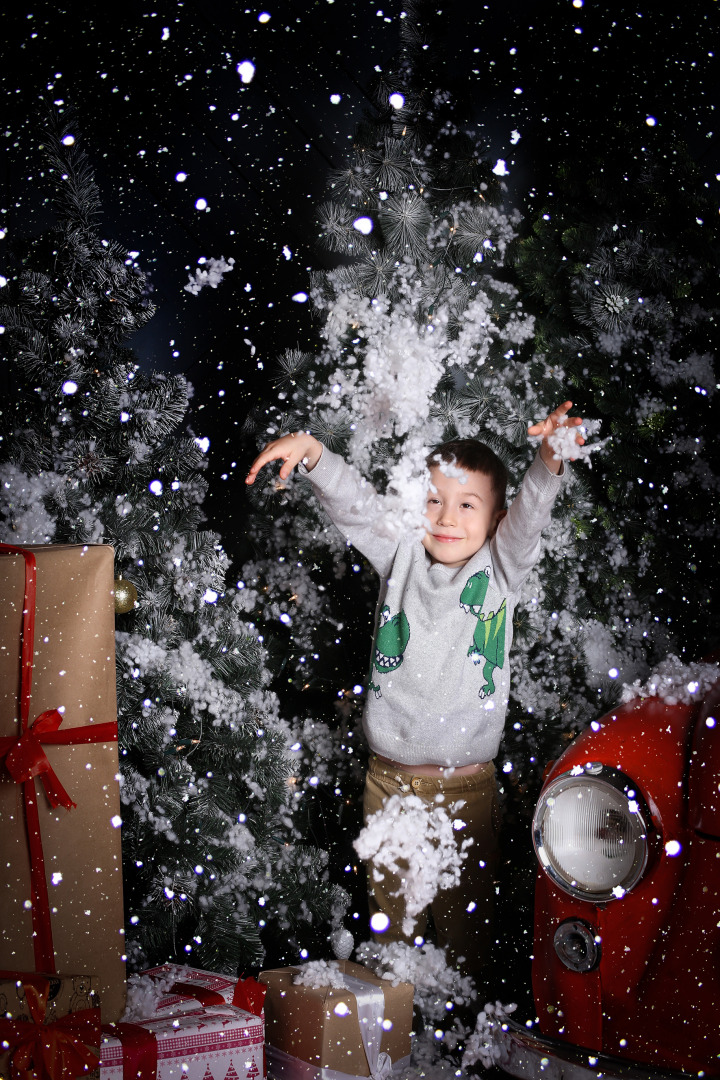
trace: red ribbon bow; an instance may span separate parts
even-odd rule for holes
[[[49,986],[49,980],[32,975],[32,981],[23,982],[26,999],[31,1016],[29,1020],[0,1020],[0,1041],[10,1044],[10,1075],[13,1080],[70,1080],[96,1069],[100,1062],[99,1054],[89,1047],[99,1047],[101,1036],[100,1012],[99,1008],[82,1010],[50,1023],[45,1023]]]
[[[58,730],[63,721],[63,716],[57,709],[42,712],[27,731],[19,737],[0,737],[0,761],[4,758],[8,772],[15,782],[20,783],[29,781],[34,777],[39,776],[42,782],[49,801],[53,808],[61,805],[68,810],[76,806],[64,788],[48,759],[41,745],[41,736]]]
[[[63,805],[68,810],[76,805],[65,790],[45,754],[41,744],[72,745],[117,740],[117,723],[111,722],[59,731],[64,718],[56,708],[43,712],[29,726],[33,663],[37,576],[36,559],[31,550],[18,546],[0,544],[0,554],[22,555],[25,561],[25,585],[22,632],[20,713],[20,736],[0,737],[0,761],[4,757],[8,771],[15,782],[22,784],[31,871],[31,895],[35,961],[38,970],[52,972],[56,970],[50,918],[50,909],[40,828],[40,823],[34,777],[40,777],[51,806]]]

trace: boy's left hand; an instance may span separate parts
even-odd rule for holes
[[[547,467],[556,474],[560,472],[562,463],[547,440],[559,427],[568,426],[580,427],[583,422],[582,418],[568,416],[569,411],[572,407],[572,401],[566,401],[559,406],[543,421],[531,425],[528,429],[528,435],[535,436],[542,436],[540,455]],[[578,432],[574,438],[578,446],[584,445],[585,439]]]

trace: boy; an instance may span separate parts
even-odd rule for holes
[[[252,484],[263,465],[280,458],[282,480],[299,464],[335,525],[367,558],[382,578],[364,723],[371,754],[364,797],[365,819],[377,811],[389,796],[404,792],[419,796],[430,806],[463,800],[458,840],[473,837],[458,887],[439,891],[431,909],[439,945],[448,947],[448,960],[476,977],[484,974],[492,942],[492,915],[498,850],[497,792],[493,760],[499,749],[509,694],[508,652],[512,639],[512,616],[521,586],[538,557],[541,532],[547,524],[560,485],[561,465],[547,439],[562,425],[579,426],[583,420],[567,416],[573,403],[566,401],[527,433],[543,437],[539,452],[509,509],[505,509],[506,467],[488,447],[474,440],[459,440],[441,445],[427,457],[431,480],[426,509],[428,528],[421,542],[412,536],[397,542],[375,532],[372,511],[374,490],[346,463],[305,432],[287,435],[268,444],[251,466],[246,482]],[[414,940],[424,935],[427,919],[416,922],[414,934],[406,938],[401,927],[405,912],[396,877],[369,867],[369,900],[373,928],[385,926],[383,941]]]

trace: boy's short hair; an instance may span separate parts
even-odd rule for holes
[[[438,458],[447,463],[488,476],[497,501],[496,505],[500,509],[504,508],[506,499],[506,491],[508,480],[508,472],[502,461],[490,447],[476,439],[454,439],[438,445],[431,451],[426,460],[429,469],[438,466]]]

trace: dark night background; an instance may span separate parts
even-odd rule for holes
[[[143,366],[187,374],[195,389],[191,421],[196,434],[211,438],[208,513],[231,555],[242,556],[242,468],[249,456],[238,435],[245,415],[267,390],[274,357],[287,346],[312,347],[316,331],[309,306],[291,298],[308,287],[309,271],[327,267],[329,257],[316,247],[315,211],[331,169],[341,166],[358,119],[372,106],[372,88],[396,51],[402,3],[379,0],[269,0],[267,6],[186,2],[120,6],[25,4],[4,15],[2,205],[6,247],[48,223],[44,202],[51,193],[39,153],[45,109],[52,104],[73,108],[104,201],[103,234],[124,244],[149,277],[157,315],[131,342]],[[458,118],[486,136],[489,160],[506,160],[511,201],[522,208],[552,189],[555,166],[569,155],[582,164],[620,124],[656,119],[647,129],[647,142],[676,133],[686,140],[709,185],[718,187],[716,88],[718,6],[715,0],[678,5],[673,14],[656,5],[563,0],[491,0],[487,4],[438,0],[425,85],[454,93]],[[219,286],[194,295],[182,289],[201,256],[236,260]],[[256,68],[252,81],[243,85],[236,66],[249,59]],[[197,199],[206,199],[208,210],[196,210]]]

